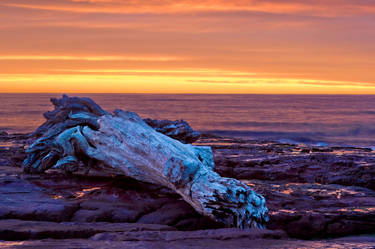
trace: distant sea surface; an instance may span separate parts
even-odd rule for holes
[[[265,140],[274,140],[283,142],[333,146],[338,145],[368,147],[375,149],[375,95],[365,95],[214,95],[194,94],[174,95],[152,94],[72,94],[72,96],[84,96],[92,98],[106,110],[111,111],[117,108],[137,112],[142,118],[165,119],[175,120],[183,119],[189,122],[194,129],[220,135]],[[52,94],[0,94],[0,130],[4,130],[10,133],[24,133],[33,131],[44,122],[43,113],[54,108],[48,99],[52,97],[58,97],[62,95]]]

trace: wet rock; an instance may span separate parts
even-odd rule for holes
[[[210,136],[201,137],[197,144],[213,146],[216,167],[220,174],[239,178],[266,197],[270,213],[269,229],[281,229],[293,238],[311,238],[341,236],[363,233],[374,233],[375,221],[375,198],[372,172],[375,153],[370,150],[358,148],[331,148],[332,152],[313,151],[310,147],[282,144],[265,141],[254,141]],[[191,209],[189,205],[180,200],[178,195],[166,188],[133,180],[128,178],[114,177],[93,171],[86,174],[82,171],[69,176],[57,171],[41,175],[26,175],[17,167],[11,167],[9,163],[0,167],[0,214],[9,207],[18,207],[17,212],[6,212],[13,215],[0,216],[4,219],[49,220],[97,224],[97,222],[117,223],[128,222],[140,222],[169,224],[180,230],[196,230],[221,227],[220,226]],[[169,241],[113,241],[109,243],[113,248],[130,247],[171,247],[180,248],[186,246],[225,248],[253,248],[257,244],[261,248],[322,248],[326,247],[357,248],[370,248],[375,246],[375,242],[366,241],[362,242],[362,238],[316,241],[278,240],[238,238],[232,240],[229,236],[226,240],[206,239],[193,239]],[[31,246],[66,248],[66,244],[76,247],[108,248],[108,240],[67,240],[51,241],[22,242]],[[0,162],[10,156],[15,140],[10,147],[4,147],[0,152]],[[69,215],[64,217],[62,210],[65,205],[73,207],[73,211],[68,209]],[[38,205],[52,209],[42,214],[37,212]],[[144,237],[148,239],[153,236],[162,237],[149,233]],[[27,212],[19,213],[25,205],[33,208],[23,208]],[[108,237],[120,234],[109,232]],[[7,202],[3,205],[3,200],[12,200]]]
[[[23,161],[26,157],[25,148],[31,141],[28,136],[28,134],[5,134],[1,135],[0,136],[0,166],[14,166],[19,167],[21,166]]]
[[[196,144],[212,146],[215,159],[215,169],[222,175],[242,179],[258,192],[265,196],[270,212],[270,219],[268,228],[285,230],[291,237],[306,238],[340,236],[362,233],[370,233],[375,231],[375,191],[375,155],[371,150],[359,148],[340,147],[313,149],[299,145],[283,144],[266,141],[266,142],[215,137],[200,138]]]
[[[262,238],[262,236],[255,236],[250,239],[251,236],[237,237],[232,239],[228,236],[224,236],[225,239],[199,238],[200,239],[191,238],[180,240],[148,240],[152,234],[146,232],[147,235],[145,240],[139,239],[143,236],[136,236],[137,240],[131,241],[120,241],[84,239],[62,239],[58,240],[54,239],[19,241],[0,241],[0,248],[11,248],[16,249],[20,248],[57,249],[75,248],[96,249],[118,249],[123,248],[132,249],[147,248],[151,249],[172,248],[188,248],[201,249],[212,248],[219,249],[258,248],[276,249],[283,248],[293,249],[306,248],[316,249],[331,248],[375,248],[375,241],[373,237],[369,236],[351,237],[339,239],[319,240],[304,240],[280,239]]]
[[[0,166],[12,166],[19,167],[21,166],[23,161],[26,157],[24,146],[10,146],[6,146],[0,147]]]
[[[146,123],[157,131],[172,138],[180,141],[184,143],[193,143],[199,139],[200,135],[199,131],[194,131],[191,127],[186,121],[182,120],[171,121],[169,120],[161,120],[147,119],[143,119]]]
[[[195,240],[209,239],[216,240],[233,240],[246,238],[251,240],[258,239],[277,239],[286,238],[285,234],[281,231],[275,231],[259,229],[232,229],[225,229],[204,230],[190,231],[165,231],[161,232],[157,231],[133,232],[127,232],[107,233],[97,234],[91,238],[92,240],[127,241],[168,241]]]
[[[8,133],[5,131],[0,131],[0,136],[8,136]]]
[[[57,221],[68,221],[73,213],[77,210],[79,206],[77,203],[54,198],[45,194],[43,189],[32,184],[27,181],[22,179],[16,175],[0,175],[0,219],[15,219],[34,220]]]
[[[23,174],[20,168],[5,166],[1,166],[0,171],[0,219],[15,219],[39,221],[71,221],[79,223],[96,222],[107,222],[116,223],[131,222],[138,223],[142,222],[152,224],[170,224],[180,229],[191,230],[203,228],[221,227],[210,219],[205,220],[202,215],[197,213],[190,205],[180,199],[180,197],[170,190],[159,186],[143,183],[127,178],[104,176],[96,176],[93,172],[88,175],[67,175],[57,172],[52,172],[45,175],[31,175]]]
[[[365,188],[353,186],[347,187],[334,184],[327,185],[304,183],[290,183],[282,184],[268,181],[250,180],[246,180],[247,183],[267,198],[270,211],[270,221],[267,227],[270,229],[281,229],[287,232],[289,236],[293,237],[309,239],[319,237],[330,237],[375,232],[375,192]]]
[[[97,234],[107,232],[121,232],[144,231],[161,231],[176,230],[170,226],[152,224],[116,223],[97,222],[87,223],[62,222],[62,223],[42,221],[29,221],[9,219],[0,220],[0,240],[6,240],[10,241],[15,240],[30,240],[50,238],[56,239],[79,238],[88,238]]]
[[[97,222],[102,221],[119,223],[120,222],[136,222],[138,218],[142,213],[143,209],[137,210],[133,210],[135,209],[129,207],[129,205],[125,205],[122,203],[115,205],[107,202],[93,201],[95,202],[90,201],[86,201],[81,203],[80,208],[74,215],[72,218],[72,221],[83,222]]]
[[[173,225],[182,220],[188,218],[192,216],[196,216],[196,211],[184,201],[180,200],[181,201],[176,201],[164,204],[163,206],[157,209],[153,212],[143,216],[137,221],[141,223],[152,224],[162,224]]]
[[[228,177],[233,177],[237,179],[255,179],[271,181],[284,182],[316,183],[327,184],[338,184],[346,186],[360,186],[375,190],[375,171],[375,154],[370,150],[360,148],[340,147],[313,149],[298,145],[284,144],[246,140],[238,141],[238,139],[224,138],[209,138],[200,140],[195,144],[202,145],[210,145],[213,149],[215,160],[215,169],[220,175]],[[279,151],[284,151],[280,155]]]

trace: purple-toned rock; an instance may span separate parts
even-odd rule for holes
[[[298,240],[286,238],[279,238],[280,234],[274,233],[267,231],[247,231],[246,232],[226,230],[214,232],[210,231],[206,232],[202,231],[201,235],[194,233],[184,233],[164,231],[165,232],[142,231],[116,234],[112,233],[104,234],[99,234],[89,239],[49,239],[21,241],[0,241],[0,247],[6,249],[30,248],[47,249],[53,248],[55,249],[78,248],[119,249],[125,248],[130,249],[148,248],[149,249],[171,248],[192,249],[205,249],[209,248],[222,249],[251,249],[256,248],[263,249],[274,249],[285,248],[292,249],[309,248],[313,249],[336,248],[366,248],[370,249],[375,247],[375,240],[373,236],[355,236],[336,239],[314,240]],[[118,240],[111,240],[113,238]]]
[[[275,231],[260,229],[242,229],[229,228],[225,229],[204,230],[188,231],[171,231],[165,230],[161,232],[149,230],[141,233],[139,232],[121,232],[113,233],[109,232],[95,235],[90,239],[97,241],[103,240],[116,241],[173,241],[196,240],[209,239],[222,241],[225,240],[230,240],[241,239],[246,238],[250,240],[259,239],[277,239],[286,238],[285,233],[279,230]]]
[[[45,190],[44,189],[33,184],[28,181],[22,179],[18,176],[12,174],[10,169],[7,174],[5,170],[0,177],[0,219],[14,219],[31,220],[38,219],[48,221],[54,221],[58,222],[70,220],[71,215],[79,209],[79,204],[73,200],[66,200],[45,194]]]
[[[346,147],[313,147],[289,144],[282,144],[274,142],[245,140],[228,138],[209,138],[199,140],[196,145],[210,145],[214,153],[215,165],[215,169],[220,175],[228,177],[233,177],[237,179],[253,179],[282,182],[316,183],[325,184],[337,184],[347,186],[359,186],[375,190],[375,154],[371,149]]]
[[[370,149],[343,147],[312,147],[289,144],[283,144],[267,141],[256,141],[216,137],[207,137],[199,140],[196,144],[203,145],[210,145],[213,149],[215,160],[215,168],[221,175],[241,179],[267,199],[267,205],[270,210],[270,219],[267,228],[286,230],[289,236],[303,238],[339,236],[362,233],[374,233],[375,221],[375,181],[375,154]]]
[[[186,121],[182,120],[171,121],[169,120],[162,120],[144,119],[144,120],[148,125],[152,127],[157,131],[172,138],[180,141],[184,143],[193,143],[199,139],[200,135],[199,131],[194,131],[191,127]]]
[[[97,234],[108,233],[113,233],[141,231],[172,231],[176,229],[168,226],[152,224],[116,223],[99,222],[87,223],[64,222],[60,223],[56,222],[38,221],[30,221],[10,219],[4,219],[0,221],[0,240],[6,240],[10,241],[19,240],[30,240],[51,238],[56,239],[79,238],[88,238]]]
[[[77,173],[73,175],[67,175],[57,172],[50,172],[44,175],[24,175],[19,167],[0,166],[0,220],[9,219],[40,221],[87,223],[93,222],[122,223],[140,223],[169,225],[184,230],[192,230],[221,227],[223,226],[199,214],[187,203],[171,190],[154,185],[140,182],[127,178],[95,175],[93,171],[88,175]]]
[[[281,229],[287,232],[289,236],[294,237],[307,239],[321,237],[332,237],[356,234],[361,234],[374,232],[375,224],[375,192],[366,188],[353,186],[344,186],[333,184],[328,185],[305,183],[278,183],[266,181],[252,180],[245,181],[258,192],[265,196],[269,200],[267,204],[270,210],[270,220],[267,226],[270,229]]]
[[[16,222],[18,228],[11,228],[16,232],[15,239],[26,232],[21,230],[35,223],[29,223],[24,220],[45,221],[51,222],[34,238],[54,238],[53,232],[57,231],[58,240],[29,241],[21,241],[20,247],[25,246],[44,248],[88,247],[97,248],[108,248],[109,243],[114,248],[167,247],[224,248],[329,248],[371,248],[375,246],[375,241],[362,236],[331,240],[309,241],[257,238],[242,237],[225,229],[222,233],[228,236],[223,239],[213,238],[208,235],[196,238],[196,230],[223,227],[199,214],[176,193],[160,186],[139,182],[128,178],[116,177],[93,170],[86,174],[82,170],[72,175],[65,175],[57,171],[48,172],[44,175],[25,175],[19,167],[28,136],[14,135],[0,137],[1,145],[0,150],[0,219],[23,219]],[[282,229],[290,236],[296,238],[309,238],[343,236],[364,233],[373,233],[375,225],[374,161],[375,153],[369,149],[336,147],[316,147],[277,143],[266,141],[253,141],[204,135],[195,144],[212,146],[214,152],[215,168],[221,175],[238,178],[267,198],[270,219],[267,229]],[[128,230],[118,231],[108,230],[98,233],[87,232],[86,225],[98,226],[101,222],[121,224],[132,222],[133,228],[137,229],[137,223],[169,225],[178,230],[192,230],[192,233],[166,233],[156,230],[134,233]],[[77,224],[83,224],[83,228],[76,233],[62,232],[61,221]],[[90,239],[76,239],[83,235],[95,235]],[[20,153],[15,158],[11,159],[15,153]],[[0,242],[0,247],[8,242]],[[27,233],[25,239],[31,237]]]

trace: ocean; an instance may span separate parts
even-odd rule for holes
[[[375,148],[375,95],[218,95],[194,94],[70,94],[74,96],[83,96],[92,98],[106,110],[111,111],[117,108],[137,112],[142,118],[165,119],[184,119],[196,130],[227,136],[231,136],[262,140],[272,140],[289,143],[300,143],[321,146],[353,146]],[[0,94],[0,129],[12,133],[24,133],[33,131],[44,122],[43,113],[54,108],[48,99],[52,97],[60,97],[60,94]]]

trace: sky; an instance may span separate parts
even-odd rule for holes
[[[375,94],[375,0],[222,0],[79,0],[0,0],[0,92],[131,93],[249,93],[272,94]]]

